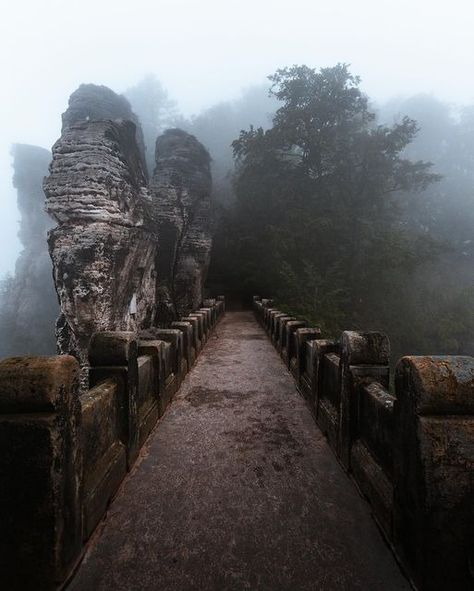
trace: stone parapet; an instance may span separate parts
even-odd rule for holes
[[[474,357],[404,357],[397,363],[394,389],[390,391],[390,342],[384,333],[344,331],[338,340],[321,339],[321,331],[275,308],[272,300],[254,296],[253,307],[256,317],[291,370],[300,393],[306,398],[316,420],[340,462],[371,505],[374,516],[413,584],[421,591],[467,591],[474,587]]]
[[[127,472],[133,467],[142,446],[153,429],[195,358],[189,351],[198,336],[199,320],[205,321],[208,337],[223,314],[223,300],[211,302],[189,322],[177,322],[172,329],[154,329],[139,339],[132,331],[109,331],[92,334],[89,346],[89,389],[79,389],[80,365],[72,356],[10,358],[0,362],[0,440],[2,447],[0,463],[0,578],[3,588],[13,591],[53,591],[63,585],[83,553],[84,546],[100,522]]]

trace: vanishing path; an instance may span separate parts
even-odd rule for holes
[[[229,590],[314,591],[398,591],[410,589],[370,515],[368,506],[343,472],[313,420],[304,400],[296,393],[294,382],[251,312],[228,312],[216,329],[211,339],[143,450],[141,462],[128,477],[112,505],[68,591],[225,591]]]

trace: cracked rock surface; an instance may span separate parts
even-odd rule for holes
[[[50,174],[44,185],[47,198],[47,209],[58,225],[49,232],[49,247],[54,269],[54,278],[62,313],[57,324],[58,347],[60,352],[74,354],[83,366],[87,366],[87,348],[93,332],[108,330],[136,330],[151,325],[155,314],[155,262],[158,239],[149,211],[151,203],[143,161],[136,139],[136,126],[132,121],[121,118],[99,120],[92,115],[82,120],[77,114],[78,94],[84,86],[74,93],[70,108],[65,114],[62,136],[54,146]],[[114,105],[119,113],[123,112],[123,97],[115,96],[115,106],[107,88],[107,112],[114,114]]]
[[[179,129],[170,129],[158,138],[156,145],[156,164],[150,187],[153,205],[153,214],[156,221],[160,240],[160,248],[158,252],[159,298],[163,313],[168,309],[168,316],[179,318],[200,306],[203,298],[203,289],[209,265],[212,241],[211,234],[211,187],[210,158],[208,152],[195,137]]]
[[[58,352],[74,355],[86,368],[88,344],[94,331],[127,330],[138,332],[151,326],[164,326],[201,305],[203,286],[208,266],[211,245],[210,226],[210,204],[211,182],[208,153],[194,137],[180,130],[169,130],[157,140],[156,170],[149,189],[143,153],[143,135],[138,121],[125,98],[102,86],[83,85],[71,96],[68,110],[64,113],[62,135],[53,147],[53,156],[49,174],[44,183],[48,211],[57,224],[49,233],[49,250],[53,263],[55,284],[61,307],[61,315],[57,323]]]

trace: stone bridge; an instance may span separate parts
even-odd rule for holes
[[[345,331],[336,340],[274,306],[272,300],[254,296],[253,309],[226,309],[225,297],[206,298],[204,284],[211,245],[209,221],[210,195],[209,155],[197,139],[177,129],[157,139],[155,171],[146,171],[142,131],[127,102],[106,88],[87,85],[72,94],[45,186],[47,208],[57,223],[48,236],[61,315],[56,329],[60,356],[18,357],[0,361],[0,589],[7,591],[116,591],[238,591],[242,590],[277,591],[466,591],[474,589],[474,359],[470,357],[405,357],[397,363],[392,381],[389,340],[383,333]]]
[[[274,309],[269,300],[255,300],[255,316],[248,310],[226,312],[223,299],[211,300],[173,328],[158,330],[152,339],[137,341],[131,332],[96,333],[90,344],[90,390],[79,393],[79,363],[70,356],[10,359],[0,363],[1,513],[1,571],[5,589],[55,589],[68,582],[70,591],[151,589],[182,590],[408,590],[413,585],[420,590],[473,589],[473,531],[474,359],[464,357],[406,357],[397,364],[394,393],[389,393],[389,344],[382,334],[345,332],[338,341],[322,340],[319,330]]]

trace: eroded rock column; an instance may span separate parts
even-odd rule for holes
[[[54,278],[62,312],[57,324],[58,349],[60,353],[74,354],[84,367],[87,363],[87,349],[92,333],[108,330],[137,330],[153,323],[155,312],[155,291],[156,279],[155,266],[157,239],[149,213],[151,203],[147,188],[147,182],[143,159],[137,140],[137,127],[132,121],[121,119],[102,119],[107,113],[114,114],[111,90],[106,92],[108,111],[101,109],[95,116],[93,106],[78,113],[76,106],[81,88],[73,95],[75,101],[63,117],[64,126],[61,137],[53,148],[53,160],[44,186],[47,197],[47,209],[58,224],[49,234],[49,247],[54,269]],[[116,95],[118,107],[123,105],[123,98]],[[97,93],[101,93],[102,87],[96,87]],[[90,89],[85,87],[89,98]]]
[[[23,248],[16,262],[15,274],[4,286],[0,304],[0,357],[30,354],[42,355],[55,353],[54,325],[58,312],[57,299],[52,278],[52,266],[48,252],[46,238],[48,229],[54,224],[45,211],[45,197],[42,187],[43,178],[47,173],[51,155],[50,151],[37,146],[22,144],[15,144],[12,149],[14,174],[13,183],[17,191],[18,208],[21,216],[19,235]]]
[[[158,138],[156,145],[156,165],[150,186],[153,203],[153,216],[156,221],[160,240],[157,262],[158,273],[157,298],[159,302],[159,322],[164,326],[169,320],[179,318],[200,306],[203,298],[203,288],[209,264],[211,247],[211,188],[210,157],[203,145],[193,136],[179,129],[170,129]]]

